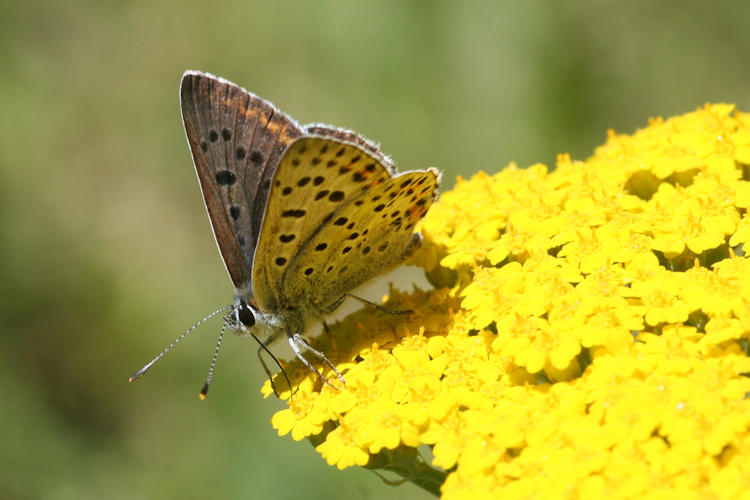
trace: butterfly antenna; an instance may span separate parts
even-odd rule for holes
[[[199,394],[199,398],[202,400],[205,400],[214,372],[216,362],[220,349],[224,333],[228,324],[225,322],[222,326],[219,335],[217,343],[211,362],[206,380]]]
[[[276,356],[269,350],[265,342],[261,342],[253,333],[250,333],[259,345],[258,356],[262,366],[271,384],[273,391],[277,398],[281,398],[280,394],[276,388],[273,380],[273,376],[267,366],[264,359],[260,356],[261,350],[265,351],[274,361],[277,366],[278,366],[286,381],[290,391],[290,400],[293,396],[295,391],[293,391],[290,380],[286,372]]]
[[[140,378],[160,359],[185,337],[198,327],[210,319],[217,315],[233,308],[235,306],[226,306],[206,316],[189,328],[187,330],[171,343],[158,355],[129,378],[129,382],[134,382]]]

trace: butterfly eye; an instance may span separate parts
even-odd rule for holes
[[[249,327],[253,326],[256,323],[255,318],[251,308],[244,302],[240,304],[238,311],[238,319],[244,326]]]

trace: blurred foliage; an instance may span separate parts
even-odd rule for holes
[[[553,164],[557,152],[584,159],[604,138],[607,127],[628,133],[645,124],[649,116],[685,113],[708,101],[730,101],[750,110],[750,29],[750,4],[741,0],[722,2],[603,2],[389,1],[361,3],[326,0],[311,2],[149,2],[9,2],[0,2],[0,389],[4,397],[0,407],[0,498],[379,498],[415,498],[424,494],[411,485],[391,489],[366,470],[338,471],[327,466],[308,444],[276,437],[268,421],[281,404],[258,395],[264,378],[251,343],[227,338],[209,399],[201,404],[198,399],[219,324],[208,325],[164,359],[140,384],[128,385],[127,377],[188,325],[231,300],[232,291],[210,233],[180,121],[177,93],[181,73],[190,67],[221,75],[271,100],[302,122],[321,121],[352,128],[379,142],[403,169],[438,166],[449,188],[456,175],[498,170],[509,162]]]

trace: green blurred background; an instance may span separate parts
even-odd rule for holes
[[[631,133],[651,116],[686,113],[708,101],[728,101],[750,111],[750,5],[747,1],[705,2],[605,2],[391,1],[360,3],[340,1],[192,2],[165,1],[0,2],[0,239],[0,498],[382,498],[419,498],[425,495],[411,484],[392,489],[367,470],[338,471],[326,465],[308,443],[277,437],[268,420],[282,405],[258,394],[264,377],[251,343],[227,337],[208,401],[198,399],[219,324],[208,325],[165,358],[141,383],[128,385],[126,378],[187,326],[231,300],[232,290],[212,238],[183,133],[178,104],[178,83],[184,69],[194,68],[224,76],[270,100],[302,122],[321,121],[352,128],[377,141],[404,170],[434,165],[445,171],[445,187],[481,169],[493,173],[512,161],[553,165],[557,152],[584,159],[604,140],[607,128]]]

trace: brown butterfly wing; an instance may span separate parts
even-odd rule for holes
[[[235,287],[251,291],[252,262],[269,193],[271,179],[287,146],[303,133],[294,120],[279,111],[269,102],[227,81],[209,74],[189,70],[183,76],[180,89],[182,116],[196,171],[214,234],[224,262]]]

